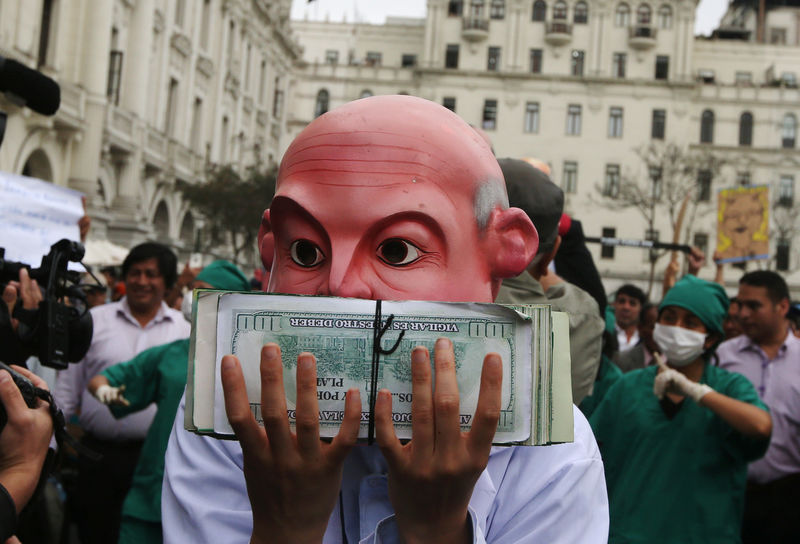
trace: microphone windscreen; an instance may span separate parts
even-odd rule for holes
[[[12,93],[24,101],[26,106],[35,111],[44,115],[53,115],[58,109],[60,105],[60,88],[55,81],[37,71],[33,70],[14,60],[6,58],[1,66],[0,73],[0,90]]]

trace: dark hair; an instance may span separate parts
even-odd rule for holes
[[[128,272],[132,265],[151,259],[156,259],[160,275],[164,278],[166,288],[172,288],[176,281],[177,277],[177,258],[174,252],[168,247],[162,244],[153,242],[147,242],[138,245],[131,249],[124,261],[122,265],[122,279],[127,278]]]
[[[621,294],[625,295],[638,300],[643,307],[647,302],[647,297],[643,291],[635,285],[631,284],[625,284],[619,287],[615,295],[615,300]]]
[[[755,287],[762,287],[766,288],[768,296],[773,303],[779,303],[782,299],[790,300],[788,287],[785,281],[780,275],[775,272],[766,270],[759,270],[746,273],[740,279],[738,283]]]

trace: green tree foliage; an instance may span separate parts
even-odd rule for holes
[[[263,211],[268,208],[274,195],[277,169],[273,168],[267,169],[259,164],[249,167],[242,176],[230,165],[218,165],[210,168],[205,182],[193,183],[183,182],[178,185],[178,189],[193,211],[202,215],[205,219],[203,234],[205,246],[226,246],[232,248],[234,262],[243,265],[251,264],[253,253],[256,249],[257,235]]]

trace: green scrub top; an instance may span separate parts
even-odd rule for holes
[[[161,491],[167,445],[177,410],[186,384],[189,347],[189,339],[183,339],[145,350],[130,361],[109,367],[102,372],[112,386],[118,387],[124,384],[126,388],[123,394],[131,406],[111,406],[112,414],[118,418],[143,409],[156,402],[157,411],[143,444],[139,460],[134,473],[132,484],[123,504],[123,515],[153,522],[161,522]]]
[[[623,374],[619,367],[609,358],[605,355],[602,355],[597,377],[593,385],[593,389],[592,394],[588,396],[580,403],[579,408],[588,419],[599,405],[611,387]]]
[[[610,543],[685,544],[739,543],[745,490],[747,463],[763,457],[770,440],[758,440],[742,435],[710,410],[686,398],[672,419],[667,418],[652,390],[657,367],[648,367],[624,374],[611,388],[590,419],[603,459],[609,496],[610,518]],[[720,393],[767,410],[751,383],[743,376],[706,364],[701,381]]]

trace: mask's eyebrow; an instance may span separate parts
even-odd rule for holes
[[[296,213],[322,237],[327,245],[330,246],[330,239],[326,230],[313,214],[296,201],[290,197],[278,195],[274,198],[270,206],[270,213],[272,225],[272,229],[277,239],[281,233],[279,225],[283,224],[282,217],[292,212]]]

